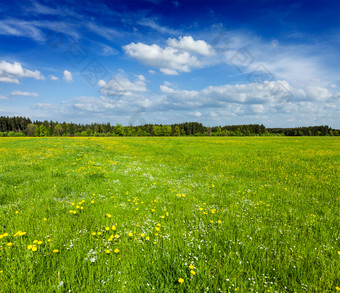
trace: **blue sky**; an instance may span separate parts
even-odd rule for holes
[[[195,121],[211,126],[239,124],[262,123],[268,127],[288,127],[318,125],[328,125],[334,128],[340,128],[339,112],[340,84],[340,1],[285,1],[273,0],[245,1],[166,1],[162,0],[134,1],[6,1],[0,1],[0,116],[22,115],[34,119],[84,123],[105,122],[128,124],[161,123],[165,124]]]

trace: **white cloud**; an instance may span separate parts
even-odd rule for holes
[[[97,34],[110,41],[114,40],[116,38],[121,36],[121,32],[118,31],[114,29],[102,26],[100,26],[92,22],[90,22],[86,24],[86,25],[89,30]]]
[[[190,36],[185,36],[183,37],[179,37],[179,40],[170,38],[167,41],[167,43],[170,47],[185,51],[196,54],[198,54],[206,56],[212,55],[214,54],[213,50],[209,44],[202,40],[198,40],[196,41]]]
[[[196,117],[201,117],[202,115],[202,113],[198,111],[196,111],[191,114]]]
[[[149,74],[154,74],[157,73],[153,70],[148,70]]]
[[[0,96],[0,100],[8,100],[8,97],[1,95]]]
[[[60,79],[59,78],[53,75],[49,75],[50,80],[56,81]]]
[[[15,96],[26,96],[37,97],[39,96],[38,93],[32,92],[15,91],[14,91],[10,93],[12,94],[10,95]]]
[[[148,90],[147,89],[145,81],[145,77],[142,75],[138,75],[136,80],[132,82],[128,78],[124,76],[119,74],[114,77],[109,81],[107,83],[103,80],[99,80],[97,84],[101,87],[100,92],[101,94],[109,96],[121,96],[132,95],[132,92],[145,92]]]
[[[153,20],[149,19],[144,19],[137,22],[139,25],[147,27],[152,29],[163,34],[177,35],[177,31],[170,28],[165,27],[158,24]]]
[[[106,56],[110,56],[117,55],[119,53],[118,50],[115,49],[107,45],[103,44],[101,44],[102,48],[102,50],[101,55]]]
[[[337,88],[337,85],[336,84],[332,84],[329,86],[333,89]]]
[[[166,85],[161,85],[159,90],[166,95],[164,102],[169,108],[180,109],[186,109],[191,110],[195,109],[224,107],[229,104],[237,104],[252,105],[251,110],[256,113],[260,113],[264,112],[264,105],[280,110],[290,103],[307,102],[324,102],[335,98],[326,88],[316,87],[297,88],[293,87],[286,81],[266,81],[261,84],[252,83],[231,85],[211,86],[205,88],[199,91],[189,90],[179,90],[171,88]]]
[[[179,73],[177,72],[190,72],[191,68],[200,66],[200,62],[198,60],[196,56],[192,56],[190,53],[170,47],[165,47],[164,49],[155,44],[151,45],[147,45],[142,43],[133,43],[123,46],[125,53],[145,64],[150,66],[159,68],[165,74],[174,75]]]
[[[67,70],[66,69],[63,73],[63,79],[68,82],[73,82],[73,80],[71,72],[70,72]]]
[[[1,20],[0,23],[0,35],[10,35],[20,37],[28,37],[37,41],[42,41],[43,39],[43,35],[41,31],[34,22],[18,20],[14,19],[8,19],[6,20]]]
[[[0,61],[0,82],[14,83],[18,84],[19,82],[19,78],[25,78],[23,77],[38,79],[36,80],[41,80],[45,79],[43,75],[37,70],[33,71],[23,68],[21,64],[18,62],[14,62],[13,64],[5,61]]]
[[[74,38],[79,38],[77,31],[72,23],[62,23],[55,21],[28,21],[20,19],[5,19],[0,21],[0,35],[9,35],[19,37],[24,37],[32,39],[39,42],[43,42],[48,41],[50,36],[53,36],[48,34],[46,35],[44,31],[47,29],[51,31],[50,33],[55,33],[53,32],[61,33],[72,36]]]

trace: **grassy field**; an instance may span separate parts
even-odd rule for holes
[[[260,137],[188,138],[0,138],[0,292],[300,292],[335,292],[340,289],[339,265],[340,261],[339,138],[328,137],[272,138]]]

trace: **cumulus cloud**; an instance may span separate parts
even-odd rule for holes
[[[67,82],[73,82],[73,80],[71,72],[70,72],[67,70],[66,69],[63,73],[63,79]]]
[[[59,78],[53,75],[49,75],[50,80],[56,81],[60,79]]]
[[[213,55],[213,50],[209,44],[202,40],[198,40],[196,41],[190,36],[185,36],[183,37],[179,37],[179,40],[172,38],[167,39],[167,43],[170,47],[185,51],[196,54],[204,55],[206,56]]]
[[[10,93],[12,94],[10,95],[15,96],[26,96],[37,97],[39,96],[38,93],[32,92],[15,91],[14,91]]]
[[[146,84],[145,81],[145,77],[142,75],[138,75],[135,81],[131,81],[126,77],[122,75],[117,75],[107,82],[100,80],[98,81],[97,85],[101,87],[100,92],[103,95],[110,96],[114,96],[131,95],[133,91],[134,92],[146,92],[147,90]]]
[[[33,71],[23,68],[21,64],[18,62],[11,63],[4,61],[0,61],[0,82],[13,83],[14,83],[18,84],[20,78],[33,78],[38,80],[42,80],[45,79],[43,75],[37,70]]]
[[[8,97],[1,95],[0,96],[0,100],[8,100]]]
[[[122,47],[125,53],[145,64],[154,67],[159,68],[162,73],[169,75],[176,75],[180,72],[190,72],[192,68],[200,67],[202,64],[196,55],[208,56],[213,54],[212,48],[205,42],[201,40],[196,41],[190,36],[186,37],[182,37],[178,40],[169,38],[167,42],[168,46],[163,48],[155,44],[149,45],[142,43],[135,43],[133,42]]]
[[[286,81],[265,81],[261,84],[255,83],[230,85],[229,84],[218,86],[209,86],[199,91],[189,90],[182,90],[174,89],[166,85],[160,85],[160,91],[166,95],[164,103],[169,107],[178,108],[195,109],[199,109],[208,107],[215,108],[231,104],[236,104],[253,105],[251,108],[254,113],[262,113],[264,110],[264,104],[278,108],[284,107],[286,104],[306,101],[313,102],[322,102],[330,100],[335,97],[325,88],[315,87],[297,88],[293,87]]]

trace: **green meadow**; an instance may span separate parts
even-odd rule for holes
[[[335,292],[340,290],[340,236],[339,171],[340,139],[335,137],[223,137],[71,138],[0,138],[0,292],[300,292]]]

